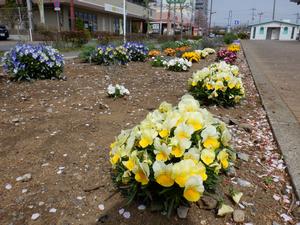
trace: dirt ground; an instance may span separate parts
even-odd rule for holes
[[[131,63],[127,66],[98,66],[69,61],[65,69],[66,81],[55,80],[15,83],[8,80],[4,75],[0,75],[0,225],[23,225],[27,224],[64,225],[74,224],[89,225],[103,224],[114,225],[165,225],[200,224],[213,225],[234,224],[231,215],[218,219],[214,210],[207,211],[193,204],[186,220],[179,220],[175,214],[170,219],[159,213],[154,213],[149,210],[141,211],[137,209],[138,203],[126,207],[123,197],[115,191],[110,176],[110,166],[108,154],[108,147],[121,130],[132,127],[144,118],[146,114],[154,109],[163,101],[167,101],[175,105],[187,90],[187,80],[194,71],[208,65],[214,61],[214,55],[194,65],[190,72],[179,73],[166,71],[161,68],[153,68],[147,63]],[[290,214],[297,204],[293,192],[290,188],[287,175],[255,87],[247,65],[241,52],[239,64],[248,97],[241,104],[233,108],[209,107],[210,111],[228,123],[234,139],[233,143],[237,151],[246,153],[250,156],[248,162],[238,159],[236,163],[236,179],[225,175],[222,182],[222,190],[227,194],[230,186],[244,193],[241,204],[235,205],[224,196],[225,202],[237,209],[244,208],[246,215],[245,224],[270,225],[276,220],[280,225],[284,223],[280,215],[285,213],[292,217],[292,225],[298,221]],[[130,96],[122,99],[111,99],[106,96],[106,87],[111,84],[123,84],[130,90]],[[242,187],[236,182],[238,177],[250,182],[252,187]],[[32,178],[27,181],[16,181],[16,178],[30,172]],[[127,220],[118,212],[122,207],[131,214]],[[34,213],[40,213],[39,219],[34,220],[30,219]],[[99,203],[104,205],[104,211],[98,208]],[[275,200],[273,194],[278,194],[280,199]],[[235,124],[229,122],[230,118]]]

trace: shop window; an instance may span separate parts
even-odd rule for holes
[[[95,14],[87,12],[75,11],[75,20],[78,19],[82,20],[84,25],[84,28],[89,30],[92,31],[97,31],[97,16]]]
[[[284,35],[287,35],[288,33],[288,27],[284,27],[283,32]]]

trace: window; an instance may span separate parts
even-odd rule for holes
[[[260,27],[259,34],[262,35],[264,34],[264,27]]]
[[[92,31],[97,31],[97,17],[96,15],[92,13],[79,11],[75,11],[75,20],[80,19],[82,20],[84,24],[84,28],[89,30]]]
[[[293,27],[292,30],[291,35],[291,39],[294,39],[295,27]]]
[[[287,35],[288,33],[288,27],[284,27],[283,32],[284,35]]]

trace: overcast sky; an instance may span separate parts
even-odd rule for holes
[[[213,9],[212,11],[217,13],[212,15],[212,25],[227,25],[227,19],[229,14],[229,10],[232,10],[232,21],[236,20],[240,20],[241,24],[251,23],[252,17],[252,13],[251,8],[256,8],[255,15],[255,22],[259,22],[259,17],[257,13],[263,12],[262,21],[268,21],[272,19],[273,3],[274,0],[213,0]],[[296,20],[296,13],[300,11],[300,6],[295,3],[292,3],[288,0],[276,0],[276,10],[275,19],[288,19],[295,24]]]

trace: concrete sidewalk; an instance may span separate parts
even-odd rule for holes
[[[300,65],[300,42],[262,41],[242,41],[242,45],[249,65],[266,111],[274,134],[288,168],[288,171],[291,176],[294,187],[299,200],[300,194],[300,127],[299,123],[300,119],[300,103],[299,99],[300,93],[300,75],[299,71]]]

